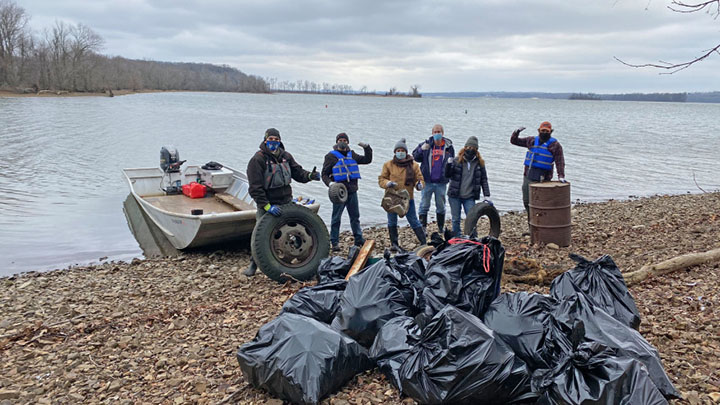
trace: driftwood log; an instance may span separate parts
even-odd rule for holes
[[[646,265],[636,271],[623,274],[626,284],[631,285],[642,281],[650,277],[659,276],[690,267],[713,262],[720,261],[720,247],[709,251],[697,253],[692,253],[679,256],[673,258],[656,264]]]

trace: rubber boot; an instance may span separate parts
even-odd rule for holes
[[[438,214],[436,215],[437,219],[437,225],[439,233],[441,236],[444,232],[445,218],[445,214]]]
[[[394,227],[388,227],[389,237],[390,235],[391,248],[391,252],[395,253],[402,252],[403,250],[400,246],[398,242],[398,227],[396,226]]]
[[[243,272],[244,275],[250,277],[254,276],[257,270],[257,266],[253,259],[252,258],[250,264]]]
[[[420,214],[419,217],[420,222],[423,229],[424,230],[426,230],[427,226],[427,214]]]
[[[422,227],[417,227],[419,228],[413,228],[413,230],[421,245],[426,245],[427,243],[425,232],[423,231]]]

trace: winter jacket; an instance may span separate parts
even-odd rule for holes
[[[448,197],[459,198],[460,194],[460,189],[463,172],[463,165],[467,165],[466,161],[462,162],[454,161],[451,163],[447,163],[445,167],[445,175],[450,182],[449,184],[447,193]],[[482,190],[484,196],[489,198],[490,194],[486,170],[484,162],[480,160],[480,156],[478,152],[478,164],[474,165],[473,180],[473,194],[472,198],[475,200],[480,200],[480,191]]]
[[[302,168],[294,159],[292,155],[284,150],[284,145],[280,143],[278,156],[274,155],[267,147],[264,141],[260,145],[259,149],[249,161],[246,172],[249,185],[249,193],[256,203],[257,207],[261,208],[268,204],[286,204],[292,202],[292,189],[290,185],[291,179],[304,183],[310,182],[310,173]]]
[[[332,170],[335,165],[338,161],[338,158],[331,152],[326,154],[321,172],[323,182],[328,186],[333,181]],[[369,145],[364,150],[364,155],[359,155],[354,151],[352,151],[352,158],[360,165],[368,164],[372,162],[372,150]],[[346,185],[348,192],[357,192],[358,188],[358,179],[353,179],[349,181],[343,181],[342,183]],[[337,145],[335,145],[332,150],[337,150]],[[345,156],[348,152],[344,152]]]
[[[420,143],[413,152],[413,157],[415,161],[421,163],[421,170],[426,181],[430,182],[431,176],[431,162],[433,149],[442,148],[444,152],[443,160],[440,167],[441,174],[447,162],[447,160],[455,155],[454,147],[450,139],[443,137],[444,143],[442,146],[435,145],[432,135],[425,141]],[[449,180],[441,175],[440,178],[439,183],[446,184]],[[431,144],[430,148],[427,150],[423,150],[422,147],[425,144]]]
[[[406,176],[406,168],[397,165],[393,163],[393,160],[388,160],[383,166],[380,177],[378,175],[378,183],[381,188],[386,189],[386,185],[388,181],[393,181],[397,183],[396,190],[404,189],[408,191],[410,200],[414,199],[414,188],[418,181],[420,181],[425,184],[424,178],[418,164],[414,162],[411,167],[415,172],[415,176],[416,178],[414,184],[405,186]]]

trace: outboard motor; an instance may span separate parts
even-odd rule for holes
[[[160,166],[164,173],[180,172],[180,167],[184,161],[179,161],[179,153],[174,146],[162,146],[160,153]]]
[[[160,153],[160,166],[163,173],[163,184],[166,186],[162,189],[169,195],[182,193],[181,183],[180,166],[186,161],[179,161],[179,153],[175,147],[171,146],[162,146]]]

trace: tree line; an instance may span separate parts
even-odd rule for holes
[[[232,67],[197,63],[176,63],[129,59],[121,57],[110,57],[100,54],[105,39],[83,24],[70,24],[60,21],[36,34],[29,26],[30,15],[12,0],[0,0],[0,89],[25,92],[37,92],[44,89],[62,91],[85,92],[97,92],[111,89],[178,90],[249,92],[269,92],[268,85],[262,78],[244,73]]]
[[[420,86],[416,84],[410,87],[410,90],[406,93],[399,92],[395,86],[384,92],[379,92],[376,90],[369,91],[367,86],[363,86],[358,90],[354,90],[351,85],[324,82],[320,83],[306,80],[298,80],[294,81],[288,80],[279,80],[273,77],[267,77],[265,80],[270,90],[278,92],[301,93],[328,94],[376,95],[414,97],[421,97],[419,90]]]
[[[648,101],[671,102],[684,102],[688,101],[688,93],[639,93],[617,94],[606,94],[584,93],[572,93],[569,98],[571,100],[604,100],[627,101]]]

